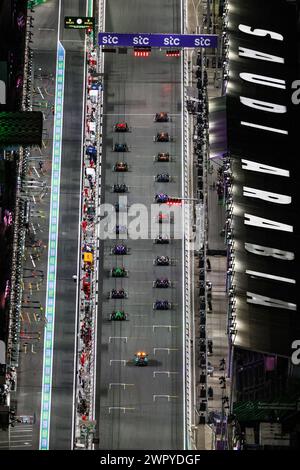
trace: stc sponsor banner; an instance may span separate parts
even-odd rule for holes
[[[296,155],[299,144],[299,107],[293,103],[292,97],[297,79],[296,14],[294,7],[282,0],[230,0],[228,22],[229,44],[229,80],[227,88],[227,109],[228,143],[233,177],[232,190],[232,204],[233,267],[232,284],[235,300],[233,311],[236,321],[234,345],[248,349],[291,357],[293,340],[300,339],[299,294],[300,290],[299,249],[299,216],[300,200],[298,159]]]
[[[192,35],[170,34],[159,34],[137,33],[129,33],[131,34],[106,32],[98,34],[98,46],[110,46],[133,47],[146,47],[169,48],[173,47],[180,48],[216,48],[218,44],[218,35]]]

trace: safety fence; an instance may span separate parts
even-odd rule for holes
[[[9,322],[9,332],[7,352],[7,363],[13,367],[17,367],[19,362],[19,352],[20,322],[22,295],[22,284],[23,262],[25,246],[26,220],[27,216],[26,211],[26,201],[24,197],[24,185],[30,151],[29,147],[19,147],[17,166],[17,174],[16,197],[14,225],[12,268],[10,299]],[[28,17],[26,25],[25,50],[23,80],[22,111],[28,111],[32,110],[32,61],[33,53],[29,46],[31,37],[32,17]]]
[[[184,257],[183,264],[184,286],[185,344],[185,392],[186,414],[186,442],[189,449],[196,449],[195,429],[198,425],[207,423],[208,403],[210,396],[210,390],[207,383],[207,377],[209,370],[207,355],[213,345],[206,335],[206,317],[207,307],[210,303],[210,286],[206,279],[208,218],[208,205],[207,176],[209,157],[209,132],[207,78],[205,55],[203,48],[190,52],[185,50],[183,64],[183,154],[184,163],[183,194],[185,200],[194,201],[194,204],[188,204],[184,212]],[[184,33],[189,33],[188,16],[188,0],[183,2],[183,23]],[[195,282],[195,254],[199,263],[199,276],[197,286]],[[204,1],[203,6],[203,14],[210,17],[209,9]],[[198,80],[193,86],[193,73]],[[196,295],[199,300],[199,306],[197,301],[197,311],[195,304]],[[196,234],[191,230],[194,225]]]
[[[26,198],[24,194],[25,190],[25,179],[28,168],[28,159],[30,156],[30,148],[21,146],[14,153],[14,158],[17,158],[16,173],[16,181],[15,206],[13,220],[14,227],[13,238],[13,245],[11,269],[11,277],[7,292],[9,296],[8,331],[8,339],[6,353],[5,383],[1,389],[0,404],[10,406],[11,402],[10,393],[16,390],[17,378],[17,369],[19,365],[21,318],[21,311],[23,292],[23,267],[25,248],[26,229],[28,221],[28,206]],[[22,100],[22,111],[28,111],[32,110],[32,63],[33,53],[29,46],[32,33],[30,30],[33,26],[32,17],[28,17],[26,21],[26,26],[24,56],[23,83]],[[9,419],[14,421],[14,411],[10,409]]]
[[[183,288],[184,320],[183,339],[184,349],[185,387],[184,393],[185,419],[185,446],[189,449],[194,448],[192,431],[193,421],[193,394],[192,390],[193,384],[193,365],[191,344],[193,331],[192,318],[192,308],[191,297],[192,289],[190,249],[191,232],[192,209],[190,204],[184,204],[184,212],[183,267]],[[187,101],[187,89],[189,84],[188,55],[187,51],[183,51],[183,81],[182,85],[183,89],[182,96],[183,104],[183,127],[182,131],[183,147],[183,186],[182,190],[184,199],[190,199],[190,156],[189,117],[186,105]],[[184,0],[182,7],[182,33],[187,33],[187,20],[188,16],[187,7],[187,0]]]
[[[83,151],[82,196],[81,209],[80,258],[79,275],[77,280],[78,284],[78,330],[75,399],[75,432],[73,448],[93,449],[96,423],[95,418],[96,374],[98,295],[99,269],[98,265],[99,255],[99,240],[98,233],[101,198],[101,160],[102,150],[103,96],[102,80],[103,70],[103,61],[95,46],[94,31],[86,33],[86,86],[85,109],[85,130]],[[98,29],[102,30],[104,22],[104,1],[100,1],[98,5]]]

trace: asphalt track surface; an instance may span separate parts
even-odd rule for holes
[[[110,252],[116,240],[101,241],[98,328],[97,374],[97,417],[100,449],[183,449],[183,348],[182,271],[182,240],[172,240],[171,245],[154,245],[152,239],[134,240],[124,240],[131,253],[125,256],[114,256]],[[182,166],[181,161],[181,58],[167,58],[163,52],[153,50],[150,58],[136,58],[129,49],[126,55],[107,53],[105,57],[104,120],[104,138],[102,168],[102,201],[114,204],[118,199],[118,195],[111,192],[112,184],[125,182],[129,187],[128,206],[137,203],[145,204],[149,209],[157,192],[165,192],[170,195],[181,195]],[[121,9],[119,0],[110,0],[106,8],[106,31],[127,32],[180,32],[180,0],[123,0]],[[149,355],[149,365],[145,367],[136,367],[131,360],[137,350],[145,350]],[[122,265],[129,271],[129,277],[115,280],[109,276],[110,268]],[[106,297],[111,289],[123,287],[128,294],[128,300],[111,300]],[[128,322],[112,322],[108,320],[110,313],[117,309],[124,309],[128,316]],[[172,311],[154,311],[152,305],[156,299],[172,301]],[[152,262],[157,255],[167,255],[174,261],[174,265],[166,267],[157,267]],[[160,130],[168,131],[174,140],[169,143],[154,143],[153,136]],[[154,289],[152,283],[158,277],[167,277],[173,282],[170,289]],[[131,128],[131,132],[119,135],[113,131],[113,124],[125,119]],[[172,119],[170,123],[158,124],[153,121],[154,113],[167,110]],[[160,151],[169,151],[173,161],[169,163],[155,163],[152,158]],[[129,164],[129,172],[120,174],[112,171],[112,165],[121,159]],[[126,142],[131,150],[127,153],[114,153],[111,148],[115,142]],[[154,175],[167,172],[172,176],[172,183],[155,183]]]
[[[77,272],[78,233],[80,194],[82,118],[84,67],[84,32],[69,30],[64,30],[64,16],[86,16],[86,1],[78,0],[63,0],[62,5],[60,31],[60,39],[66,51],[66,60],[62,157],[60,200],[60,208],[57,277],[55,329],[54,340],[53,373],[50,436],[50,449],[71,449],[73,395],[75,324],[76,300],[76,285],[72,279],[72,275]]]

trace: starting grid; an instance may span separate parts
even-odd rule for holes
[[[58,40],[56,69],[55,100],[52,163],[49,228],[48,258],[45,315],[46,319],[44,339],[43,367],[40,429],[39,450],[49,450],[50,437],[51,403],[52,387],[53,355],[55,318],[58,235],[59,211],[62,147],[63,109],[65,73],[65,50],[62,44]],[[157,34],[148,34],[144,33],[136,34],[98,33],[98,46],[107,46],[140,47],[184,48],[207,47],[216,48],[218,44],[218,37],[214,35]],[[153,348],[154,357],[158,351],[167,351],[167,355],[178,349],[160,348]],[[176,399],[178,396],[158,395],[153,395],[153,402],[158,398]],[[88,14],[92,17],[93,7],[93,0],[88,0]],[[168,377],[176,372],[165,371],[154,373],[154,377],[159,373],[168,374]],[[110,384],[110,386],[129,386],[134,384]],[[127,363],[123,360],[110,360],[110,365],[115,362]],[[123,412],[134,408],[122,408]],[[109,413],[117,408],[111,406]],[[161,326],[156,324],[153,329]],[[167,327],[171,330],[171,326]]]
[[[61,164],[62,137],[63,115],[64,82],[65,78],[65,49],[59,41],[57,53],[55,106],[53,140],[52,169],[49,227],[48,262],[47,275],[47,290],[45,314],[46,320],[44,339],[43,372],[40,429],[40,439],[39,446],[40,450],[49,450],[51,406],[52,371],[53,367],[53,348],[54,336],[55,314],[56,275],[57,267],[58,228],[59,216],[59,203]]]

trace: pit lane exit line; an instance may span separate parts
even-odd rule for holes
[[[113,386],[114,387],[122,387],[125,391],[126,387],[134,387],[135,385],[136,384],[128,383],[109,383],[109,390],[111,390]]]
[[[109,338],[109,343],[113,342],[112,341],[112,340],[119,339],[121,341],[123,341],[123,339],[126,344],[128,340],[128,338],[127,337],[115,336],[112,337],[111,335]]]
[[[176,375],[180,374],[178,372],[168,371],[154,371],[153,374],[153,378],[156,378],[157,375],[167,375],[169,379],[171,376],[172,375]]]
[[[112,366],[113,363],[122,363],[123,366],[125,366],[127,362],[127,360],[117,359],[110,359],[109,365]]]
[[[170,352],[175,352],[180,350],[177,348],[153,348],[153,354],[156,355],[156,352],[159,351],[167,351],[169,356]]]
[[[112,406],[114,407],[109,407],[109,413],[110,415],[111,411],[116,410],[122,410],[123,412],[123,414],[125,414],[127,410],[132,411],[136,409],[133,407],[122,407]]]
[[[157,398],[167,398],[168,403],[169,402],[173,399],[177,399],[178,397],[179,396],[163,395],[153,395],[153,402],[156,402]]]

